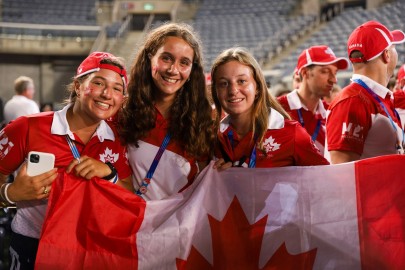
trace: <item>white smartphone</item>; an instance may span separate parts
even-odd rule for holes
[[[54,167],[55,158],[54,154],[50,153],[31,151],[28,155],[27,174],[30,176],[35,176],[49,171],[53,169]]]

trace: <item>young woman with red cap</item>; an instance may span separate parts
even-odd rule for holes
[[[132,67],[128,89],[129,97],[120,120],[121,138],[128,146],[128,158],[133,171],[133,183],[126,183],[128,187],[133,187],[135,192],[147,200],[156,200],[165,198],[184,189],[193,182],[198,172],[204,168],[210,159],[214,137],[211,107],[207,98],[200,42],[189,25],[185,24],[169,23],[161,26],[151,31],[138,52]]]
[[[217,116],[218,140],[215,155],[218,159],[214,166],[220,170],[232,167],[264,168],[290,166],[324,165],[330,164],[323,157],[306,131],[297,121],[292,121],[288,115],[281,106],[268,92],[264,77],[259,65],[252,55],[243,48],[232,48],[222,52],[214,61],[211,72],[212,82],[212,95],[219,115],[224,111],[229,115],[221,121]]]
[[[68,87],[70,97],[66,106],[60,111],[43,113],[20,117],[6,126],[0,133],[0,140],[3,146],[0,151],[0,178],[1,184],[0,195],[3,206],[16,203],[17,211],[12,223],[12,238],[10,248],[11,261],[16,269],[33,269],[41,230],[47,205],[47,199],[52,188],[52,184],[57,178],[58,173],[73,173],[86,179],[98,177],[115,183],[120,178],[131,178],[131,168],[127,165],[126,150],[120,143],[115,128],[104,121],[114,116],[121,107],[124,101],[127,81],[125,68],[123,62],[111,54],[100,52],[91,53],[81,64],[72,82]],[[28,176],[25,160],[30,151],[48,152],[55,155],[55,168],[45,173],[34,176]],[[13,183],[5,183],[7,176],[21,167]]]

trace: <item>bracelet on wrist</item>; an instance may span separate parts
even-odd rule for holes
[[[7,183],[2,185],[2,189],[3,193],[2,194],[2,198],[4,198],[5,199],[7,203],[12,204],[12,205],[16,203],[12,201],[11,201],[8,196],[7,193],[8,189],[11,184],[12,183]],[[4,189],[3,187],[4,185]]]
[[[118,181],[119,177],[118,179],[118,174],[117,174],[110,180],[108,181],[114,184]]]
[[[111,170],[111,173],[108,175],[102,178],[102,179],[107,180],[112,180],[119,177],[117,177],[117,172],[115,168],[110,162],[107,162],[104,164],[108,165]]]

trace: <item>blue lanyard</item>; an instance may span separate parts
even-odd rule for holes
[[[251,153],[249,162],[248,167],[251,168],[255,168],[256,164],[256,140],[257,140],[256,136],[255,136],[253,148]],[[230,130],[227,135],[232,147],[233,150],[234,148],[234,143],[233,134],[232,130]],[[244,162],[246,158],[244,155],[239,161],[239,167],[241,167]]]
[[[145,177],[142,182],[140,187],[136,192],[137,195],[141,195],[147,192],[147,188],[150,183],[151,180],[160,160],[162,156],[162,155],[166,148],[169,142],[171,137],[169,133],[167,133],[150,167]]]
[[[316,139],[319,134],[319,133],[321,126],[321,119],[318,119],[314,132],[311,136],[312,141],[316,141]],[[304,120],[302,114],[301,108],[296,112],[298,113],[299,121],[302,127],[304,127]]]
[[[382,101],[375,92],[374,92],[360,79],[353,79],[353,83],[354,82],[362,86],[368,93],[372,95],[372,96],[381,106],[384,110],[388,117],[393,128],[396,134],[397,130],[397,128],[391,116],[386,107]],[[400,145],[398,141],[400,140],[397,140],[397,148],[398,150],[401,149],[404,144],[405,134],[404,130],[401,126],[402,134],[402,144]],[[400,117],[398,113],[394,108],[393,110],[395,115],[400,122],[401,122]]]
[[[75,144],[71,139],[69,135],[66,134],[65,136],[72,153],[74,158],[78,160],[78,162],[80,158],[80,154]]]
[[[80,154],[74,142],[74,141],[71,140],[70,136],[66,134],[65,137],[70,148],[74,158],[80,163]],[[118,180],[118,174],[117,174],[110,180],[109,180],[110,182],[115,184]]]

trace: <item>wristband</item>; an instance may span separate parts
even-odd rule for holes
[[[4,191],[4,196],[6,200],[9,204],[15,204],[15,202],[11,201],[8,197],[7,193],[8,187],[9,187],[11,183],[7,183],[5,186]]]
[[[106,180],[110,180],[114,178],[115,176],[116,178],[117,172],[115,168],[110,162],[107,162],[104,164],[108,165],[111,170],[111,173],[108,175],[102,178],[102,179]]]

